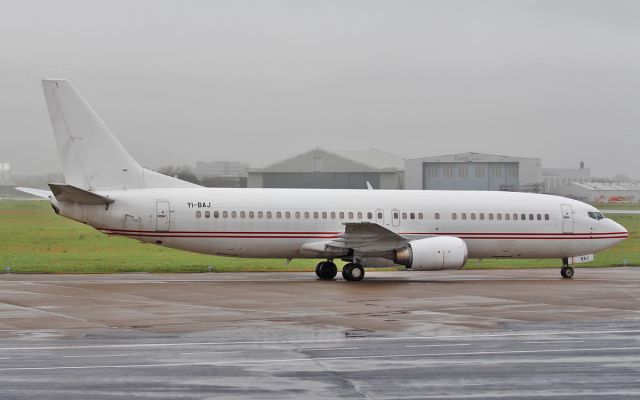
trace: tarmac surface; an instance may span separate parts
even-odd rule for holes
[[[101,399],[342,398],[354,399],[487,398],[640,399],[640,267],[601,269],[577,269],[575,279],[563,280],[556,269],[425,272],[370,272],[363,282],[317,281],[312,273],[263,273],[159,275],[139,274],[107,275],[0,275],[0,399]]]

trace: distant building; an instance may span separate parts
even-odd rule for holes
[[[0,162],[0,185],[3,186],[14,186],[15,184],[12,179],[11,172],[10,163],[4,162]]]
[[[455,154],[419,158],[407,160],[405,166],[405,189],[426,190],[493,190],[540,192],[544,189],[540,173],[541,165],[541,160],[537,158],[525,158],[468,152]]]
[[[544,184],[544,193],[558,194],[561,187],[575,182],[582,183],[589,182],[591,179],[591,173],[590,169],[584,168],[584,164],[580,164],[582,168],[577,169],[563,168],[542,168],[542,176]]]
[[[568,184],[557,188],[557,194],[567,197],[573,198],[582,201],[593,203],[635,203],[640,202],[640,183],[609,183],[587,182],[582,183],[578,182],[572,182]]]
[[[14,189],[16,185],[11,174],[11,170],[10,163],[0,162],[0,198],[31,197],[27,195],[22,196],[20,192]]]
[[[281,188],[327,188],[350,189],[365,189],[368,181],[375,189],[403,189],[403,177],[404,159],[376,149],[364,151],[333,151],[317,148],[285,160],[260,169],[250,169],[248,176],[248,187]]]
[[[205,162],[199,161],[196,163],[195,174],[202,185],[210,187],[246,187],[249,165],[244,163],[232,161],[221,161]]]

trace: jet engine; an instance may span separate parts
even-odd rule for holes
[[[406,247],[395,251],[396,252],[394,261],[398,264],[404,265],[408,268],[415,270],[427,271],[453,269],[461,269],[466,262],[468,253],[466,243],[460,238],[448,236],[438,236],[410,241]]]

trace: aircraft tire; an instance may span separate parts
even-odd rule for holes
[[[328,261],[318,263],[316,267],[316,274],[320,279],[329,280],[334,279],[337,274],[337,269],[336,265],[332,262]]]
[[[344,279],[348,281],[361,281],[364,277],[364,268],[359,264],[353,263],[349,263],[344,266],[342,273]]]
[[[564,266],[563,268],[562,266],[561,273],[562,277],[566,279],[570,279],[573,278],[574,274],[574,271],[572,267],[568,266]]]

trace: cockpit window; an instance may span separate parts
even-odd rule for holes
[[[589,217],[596,220],[600,220],[605,218],[604,215],[600,212],[588,212]]]

